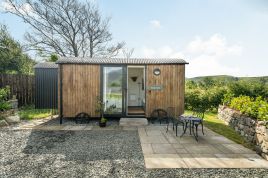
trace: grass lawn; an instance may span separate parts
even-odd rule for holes
[[[19,109],[19,114],[20,118],[26,120],[39,119],[47,117],[51,115],[51,110],[49,109],[35,109],[34,106],[26,106],[28,107],[23,107]]]
[[[236,132],[236,131],[224,123],[225,122],[217,118],[217,113],[215,112],[206,112],[205,114],[204,121],[204,125],[208,128],[217,133],[224,136],[229,139],[237,143],[241,144],[246,147],[252,149],[254,149],[254,146],[251,144],[246,142],[244,138],[237,133]],[[184,112],[187,114],[191,114],[191,112],[189,111]]]

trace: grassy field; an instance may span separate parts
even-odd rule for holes
[[[237,143],[241,144],[246,147],[251,149],[255,149],[253,145],[246,142],[244,138],[237,133],[236,132],[236,131],[227,125],[221,120],[217,118],[217,113],[215,112],[206,112],[205,114],[204,121],[204,125],[208,128],[217,133],[224,136],[229,139]],[[191,112],[190,111],[186,111],[186,114],[191,114]]]
[[[39,119],[47,117],[51,115],[51,110],[49,109],[35,109],[34,106],[26,106],[28,107],[24,107],[20,108],[19,113],[20,118],[26,120]]]

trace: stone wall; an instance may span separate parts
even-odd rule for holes
[[[255,149],[258,154],[259,154],[267,160],[268,160],[268,121],[258,121],[254,119],[242,114],[238,111],[229,108],[225,106],[219,106],[218,111],[218,118],[222,120],[231,127],[242,136],[246,139],[245,140],[255,145]]]
[[[17,123],[21,121],[20,120],[18,113],[18,101],[17,99],[13,99],[9,101],[11,108],[8,110],[4,111],[0,111],[0,127],[7,126],[11,124]]]

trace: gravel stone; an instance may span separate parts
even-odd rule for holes
[[[52,131],[30,130],[16,130],[0,129],[0,177],[91,177],[264,177],[268,175],[268,169],[145,169],[144,160],[137,130],[107,130],[73,131]]]

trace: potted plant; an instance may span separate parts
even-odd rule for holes
[[[107,119],[103,117],[102,117],[99,122],[99,126],[102,127],[106,127]]]
[[[106,124],[108,120],[106,120],[108,119],[104,117],[104,113],[107,112],[107,113],[111,113],[116,107],[115,105],[112,105],[107,108],[104,106],[107,106],[104,104],[106,104],[99,95],[97,98],[97,102],[96,111],[98,113],[100,113],[101,118],[100,116],[99,126],[102,127],[106,127]],[[104,109],[106,108],[106,110]]]

